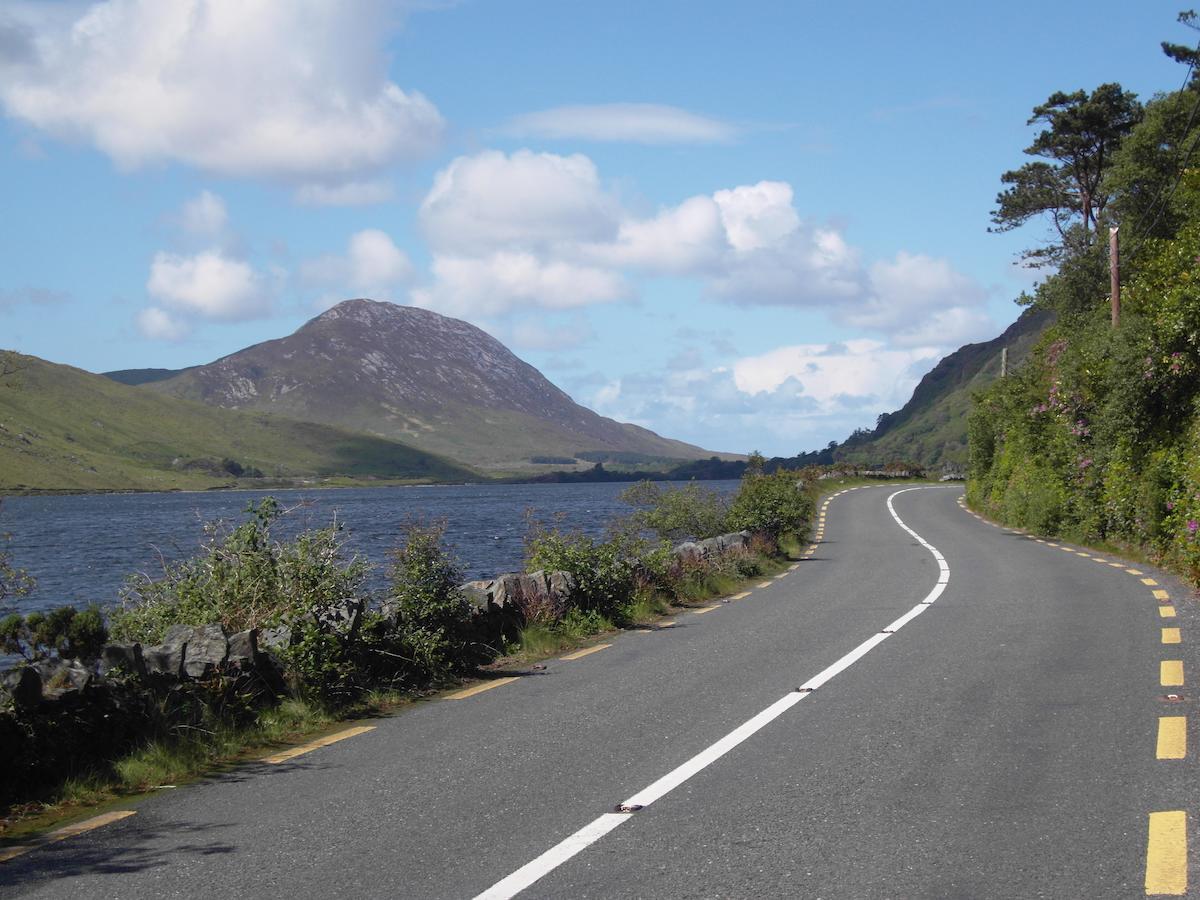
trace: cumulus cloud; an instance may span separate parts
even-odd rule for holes
[[[185,203],[179,216],[179,225],[187,234],[202,239],[212,240],[225,238],[229,227],[229,215],[224,201],[218,196],[207,190],[202,190],[200,194]]]
[[[241,321],[265,315],[270,311],[272,299],[264,278],[248,262],[230,258],[215,249],[192,255],[182,255],[165,252],[157,253],[152,262],[146,288],[149,295],[164,305],[177,311],[219,321]]]
[[[808,344],[780,347],[766,353],[740,358],[727,365],[713,365],[706,355],[689,348],[668,362],[663,369],[601,380],[575,379],[591,387],[585,398],[600,413],[649,427],[713,449],[745,452],[756,447],[774,455],[791,455],[843,439],[857,427],[872,424],[879,413],[897,408],[907,400],[920,377],[939,355],[931,349],[897,348],[876,340],[861,339],[842,343]],[[730,445],[731,435],[741,445]]]
[[[606,104],[562,106],[518,116],[511,120],[503,130],[510,135],[554,139],[575,139],[652,144],[698,143],[726,142],[736,136],[738,130],[726,122],[693,113],[677,107],[642,103],[612,103]]]
[[[559,261],[546,262],[529,252],[500,251],[483,257],[437,256],[432,263],[433,286],[413,290],[411,298],[416,305],[464,318],[501,315],[520,308],[571,309],[617,300],[627,296],[628,291],[620,274],[602,268],[576,265]]]
[[[344,255],[325,255],[301,264],[299,275],[302,285],[325,291],[317,305],[328,307],[351,294],[379,299],[390,298],[413,277],[414,268],[408,255],[394,243],[389,235],[379,229],[366,229],[351,235]]]
[[[584,155],[563,156],[520,150],[510,155],[491,150],[472,156],[459,157],[436,175],[433,186],[420,207],[420,221],[435,252],[469,254],[504,249],[533,249],[566,242],[610,239],[617,231],[620,209],[616,201],[602,189],[595,165]]]
[[[261,177],[327,185],[358,181],[397,162],[426,154],[438,144],[444,121],[433,104],[418,92],[405,90],[388,79],[384,41],[398,18],[396,4],[373,0],[355,4],[353,15],[325,0],[297,0],[287,3],[245,3],[238,0],[108,0],[83,7],[71,3],[48,12],[37,3],[10,7],[0,39],[0,103],[9,115],[55,136],[90,143],[127,169],[176,161],[221,175]]]
[[[375,205],[387,202],[394,198],[394,189],[392,183],[386,180],[370,180],[366,181],[353,181],[335,185],[315,184],[302,185],[296,192],[295,199],[299,204],[309,206],[358,206]]]
[[[135,324],[140,334],[148,339],[171,342],[180,342],[190,334],[190,325],[158,307],[149,307],[140,311],[135,318]]]
[[[901,348],[944,347],[980,337],[994,327],[985,310],[987,292],[945,260],[901,251],[892,259],[869,263],[839,229],[806,221],[799,212],[791,185],[767,180],[691,197],[646,216],[631,213],[602,182],[593,161],[582,155],[563,156],[520,150],[510,155],[492,150],[457,158],[438,174],[421,208],[421,224],[433,251],[432,282],[413,292],[414,303],[466,318],[496,316],[524,308],[568,309],[632,297],[629,282],[636,276],[694,277],[708,298],[748,306],[773,306],[821,310],[840,324],[882,335]]]

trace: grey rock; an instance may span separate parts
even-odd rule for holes
[[[195,627],[186,642],[184,665],[184,672],[189,678],[200,679],[210,677],[222,667],[228,654],[228,642],[223,627],[214,624]]]
[[[42,698],[43,683],[40,674],[34,667],[27,665],[22,665],[4,672],[0,677],[0,688],[11,700],[15,709],[24,710],[35,708]]]
[[[357,634],[360,627],[365,604],[359,600],[348,599],[317,614],[316,619],[323,631],[331,631],[352,638]]]
[[[260,635],[259,646],[263,651],[274,651],[288,648],[292,641],[292,631],[287,625],[279,625],[262,631]]]
[[[564,604],[568,603],[576,590],[576,584],[574,578],[569,572],[559,571],[554,571],[549,573],[547,577],[549,593],[555,601]]]
[[[459,586],[460,591],[475,611],[486,612],[493,603],[495,581],[491,580],[477,580],[475,581],[467,582]]]
[[[41,677],[42,687],[42,698],[48,700],[74,699],[90,687],[94,679],[93,673],[77,661],[53,658],[35,662],[33,666]]]
[[[176,625],[168,629],[162,643],[143,648],[143,656],[147,672],[178,679],[184,677],[184,672],[187,644],[194,630],[194,626]]]
[[[118,643],[106,645],[102,651],[100,663],[101,675],[117,670],[134,675],[143,676],[147,673],[141,645],[137,643],[126,644]]]
[[[228,637],[228,651],[225,663],[227,668],[241,672],[248,672],[256,668],[259,654],[258,643],[258,629],[252,629],[236,633]]]

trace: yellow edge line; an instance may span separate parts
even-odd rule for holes
[[[1128,574],[1136,576],[1140,576],[1143,574],[1141,571],[1131,568],[1126,568],[1125,570]]]
[[[759,588],[763,588],[768,587],[774,582],[770,581],[760,582],[756,587]]]
[[[597,645],[577,651],[567,655],[560,657],[560,661],[574,661],[613,646],[610,644],[606,643]]]
[[[1159,612],[1160,618],[1172,618],[1176,617],[1176,609],[1172,606],[1159,606]]]
[[[730,600],[735,601],[743,599],[750,596],[752,592],[750,591],[746,591],[730,597]]]
[[[376,726],[358,726],[331,734],[313,741],[264,758],[260,761],[272,764],[281,763],[312,751],[373,730]]]
[[[1148,586],[1157,586],[1158,582],[1152,578],[1141,578],[1142,583]]]
[[[1184,895],[1187,890],[1187,813],[1183,811],[1150,812],[1149,821],[1145,882],[1146,895]]]
[[[716,609],[720,608],[720,604],[715,604],[710,606],[699,609],[693,610],[694,615],[702,615],[712,611]]]
[[[49,845],[135,815],[134,810],[121,810],[110,812],[63,827],[40,837],[26,844],[14,845],[0,850],[0,863],[6,862],[38,848]]]
[[[484,692],[519,680],[517,677],[507,677],[491,680],[475,686],[448,695],[443,699],[450,700],[459,700],[468,698]]]
[[[1151,592],[1155,598],[1161,600],[1165,600],[1169,599],[1169,595],[1167,591],[1159,589],[1157,589]]]
[[[1163,686],[1183,686],[1185,682],[1184,679],[1184,669],[1182,660],[1164,660],[1160,662],[1160,684]]]
[[[1179,628],[1175,627],[1168,628],[1164,627],[1162,630],[1161,640],[1163,644],[1177,644],[1181,643],[1181,633]]]

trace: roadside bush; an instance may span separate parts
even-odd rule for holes
[[[664,488],[654,482],[642,481],[625,490],[620,496],[621,500],[637,509],[631,517],[633,526],[639,530],[651,530],[665,540],[704,539],[724,533],[729,502],[725,496],[714,490],[703,488],[692,482],[681,488]]]
[[[786,534],[806,536],[816,506],[815,493],[811,482],[801,479],[796,473],[781,470],[769,475],[748,472],[730,506],[725,525],[731,531],[747,530],[776,539]]]
[[[436,680],[462,668],[472,660],[470,636],[472,608],[458,587],[463,579],[462,571],[443,546],[445,522],[429,524],[414,522],[406,525],[404,544],[394,551],[390,574],[391,586],[386,608],[391,616],[380,633],[385,644],[394,645],[387,655],[404,663],[396,674],[413,676],[421,680]]]
[[[615,532],[602,541],[579,531],[561,532],[533,523],[526,542],[527,568],[569,572],[573,576],[576,588],[572,603],[585,612],[595,612],[617,623],[624,619],[620,611],[632,601],[638,584],[642,557],[646,555],[647,543],[627,532]]]
[[[7,653],[19,655],[30,661],[56,656],[65,659],[93,660],[98,658],[108,637],[101,610],[94,605],[81,612],[71,606],[57,608],[48,613],[34,612],[23,617],[15,612],[0,621],[0,649]]]
[[[219,624],[232,632],[253,628],[285,627],[291,640],[277,652],[296,690],[322,702],[339,701],[352,693],[357,674],[352,651],[357,638],[357,612],[365,602],[363,584],[367,569],[365,562],[345,555],[339,522],[319,530],[306,531],[287,542],[273,538],[272,528],[284,514],[276,500],[268,498],[247,508],[248,519],[231,530],[222,523],[208,523],[200,555],[174,563],[165,563],[161,577],[133,576],[124,589],[121,608],[112,617],[112,632],[115,638],[152,644],[161,641],[170,625]]]

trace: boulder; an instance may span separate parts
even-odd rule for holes
[[[27,710],[35,708],[42,698],[43,683],[40,674],[33,666],[22,665],[0,674],[0,689],[12,702],[16,710]]]
[[[194,631],[194,626],[176,625],[168,629],[162,643],[143,648],[143,656],[147,672],[176,679],[183,678],[187,644]]]
[[[464,583],[458,587],[460,591],[474,610],[485,614],[493,603],[494,587],[495,582],[491,580],[477,580]]]
[[[548,573],[547,580],[550,595],[558,603],[564,605],[568,604],[576,589],[575,579],[569,572],[561,571],[553,571]]]
[[[332,631],[353,638],[357,633],[360,626],[365,604],[360,600],[347,599],[332,607],[325,609],[316,615],[317,622],[323,631]]]
[[[257,667],[259,653],[258,644],[258,629],[252,629],[236,633],[228,637],[228,650],[224,665],[229,669],[240,672],[248,672],[253,670]]]
[[[194,679],[204,679],[214,674],[224,665],[228,652],[228,641],[223,628],[219,624],[192,627],[190,636],[186,639],[183,671],[188,677]]]
[[[93,673],[76,660],[66,660],[58,658],[52,658],[39,661],[33,664],[41,679],[42,685],[42,699],[47,700],[75,699],[90,687],[94,679]]]
[[[522,575],[509,573],[498,576],[493,583],[491,602],[502,610],[509,611],[519,611],[523,600]]]
[[[694,559],[702,556],[703,552],[697,543],[689,541],[677,545],[672,548],[672,555],[678,559]]]
[[[115,670],[140,677],[146,675],[146,668],[141,645],[137,643],[118,643],[106,645],[102,651],[100,663],[100,673],[106,675]]]

